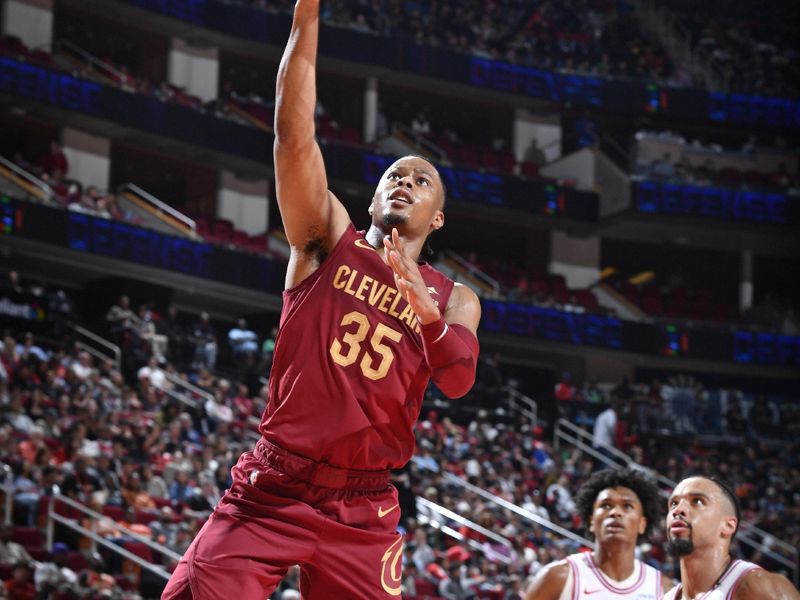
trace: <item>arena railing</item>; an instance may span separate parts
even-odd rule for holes
[[[612,468],[620,468],[627,467],[638,468],[652,476],[659,485],[659,493],[665,498],[669,497],[677,482],[637,463],[633,458],[616,448],[604,446],[602,452],[593,446],[594,435],[565,419],[559,419],[556,423],[554,435],[554,447],[558,449],[561,441],[567,442]],[[747,521],[742,520],[737,540],[760,552],[787,568],[792,575],[792,580],[797,584],[800,577],[800,569],[798,561],[800,555],[797,548]],[[781,552],[776,552],[763,541],[770,539],[770,546],[781,548]]]
[[[484,489],[470,483],[464,479],[453,474],[445,472],[444,477],[445,482],[453,484],[478,496],[490,503],[514,513],[526,521],[532,522],[549,530],[579,545],[591,548],[594,548],[594,543],[586,538],[556,524],[549,520],[524,509],[513,503]]]
[[[420,153],[435,157],[440,161],[450,161],[450,159],[445,151],[439,146],[424,136],[417,133],[402,122],[395,122],[392,126],[392,134],[398,136],[406,143],[416,146]]]
[[[126,80],[126,75],[121,71],[113,66],[106,63],[86,50],[75,44],[66,40],[58,40],[53,44],[54,49],[60,52],[65,58],[71,62],[81,61],[85,65],[89,66],[103,82],[123,87]]]
[[[3,476],[3,480],[0,487],[4,495],[4,524],[11,524],[12,520],[14,489],[13,481],[14,477],[12,468],[7,464],[3,463],[2,466]]]
[[[143,211],[162,222],[167,226],[193,238],[198,238],[196,222],[171,206],[133,183],[128,182],[120,186],[119,193]]]
[[[499,298],[501,295],[501,287],[498,281],[473,265],[456,253],[446,249],[442,253],[442,260],[454,262],[459,275],[467,279],[467,283],[474,283],[480,290],[486,293],[479,295],[487,296],[491,298]]]
[[[0,156],[0,174],[17,186],[21,188],[31,196],[36,199],[47,204],[54,204],[54,194],[52,188],[44,181],[2,156]]]
[[[102,519],[105,525],[131,539],[146,545],[151,549],[175,562],[180,561],[181,555],[166,547],[134,532],[126,527],[72,499],[60,494],[54,494],[50,499],[47,516],[46,533],[46,544],[48,550],[52,550],[55,536],[55,527],[56,523],[66,527],[89,539],[91,546],[91,551],[95,551],[98,544],[105,547],[165,580],[169,579],[170,573],[160,565],[151,563],[101,535],[96,532],[97,523]],[[74,519],[62,515],[57,512],[56,506],[57,502],[65,505],[89,519],[91,529],[86,528]]]
[[[502,389],[507,395],[507,400],[511,409],[523,415],[531,420],[531,425],[535,426],[538,419],[538,405],[535,400],[520,392],[515,388],[509,385],[505,385]]]
[[[173,389],[164,390],[167,394],[185,404],[195,409],[199,408],[198,402],[191,397],[193,395],[201,398],[204,404],[209,401],[215,401],[214,396],[210,393],[182,378],[177,376],[173,373],[165,372],[165,379],[174,385]],[[247,429],[246,434],[248,438],[255,441],[262,437],[257,432]],[[176,392],[175,388],[179,388],[186,393],[182,394]]]
[[[68,325],[73,331],[84,339],[79,339],[75,342],[78,348],[101,360],[111,360],[114,364],[117,371],[121,370],[121,351],[120,347],[116,345],[88,329],[80,325],[73,323],[68,323]],[[89,345],[86,340],[92,342],[95,346]]]
[[[510,541],[490,530],[442,506],[422,497],[416,497],[417,519],[420,523],[426,524],[461,542],[466,542],[468,546],[486,555],[488,550],[483,545],[474,540],[467,538],[447,523],[454,522],[480,534],[512,551],[513,547]],[[491,552],[487,558],[499,560],[505,564],[511,564],[513,560],[499,552]]]

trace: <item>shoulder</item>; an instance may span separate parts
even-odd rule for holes
[[[800,600],[800,593],[784,576],[759,568],[751,571],[744,576],[735,589],[734,600],[759,600],[765,598],[773,600]]]
[[[443,312],[444,320],[453,325],[464,325],[476,338],[478,335],[478,326],[481,320],[481,304],[476,293],[466,286],[459,283],[455,283],[447,301],[447,306]]]
[[[446,312],[451,314],[460,313],[467,315],[475,316],[476,320],[480,318],[481,308],[479,299],[476,293],[469,287],[460,283],[454,283],[453,288],[447,303]]]
[[[526,593],[525,600],[555,600],[559,597],[567,582],[570,569],[570,565],[566,558],[549,564],[540,570],[531,582],[527,589]]]

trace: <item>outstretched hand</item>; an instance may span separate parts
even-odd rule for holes
[[[395,283],[398,291],[406,300],[423,325],[436,321],[440,318],[441,314],[428,289],[415,260],[408,256],[405,245],[400,239],[397,229],[393,228],[390,236],[384,237],[383,241],[388,264],[393,271]]]

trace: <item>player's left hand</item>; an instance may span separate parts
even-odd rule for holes
[[[442,316],[427,287],[422,277],[416,262],[408,256],[404,245],[399,236],[397,229],[393,228],[390,237],[386,236],[383,241],[388,264],[393,272],[396,285],[399,292],[407,301],[418,318],[421,324],[427,324],[438,320]]]

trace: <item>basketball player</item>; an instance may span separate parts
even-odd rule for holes
[[[668,501],[667,530],[667,550],[680,559],[681,583],[663,597],[668,600],[800,600],[800,594],[785,577],[765,571],[754,564],[733,558],[730,553],[730,546],[740,523],[740,510],[736,496],[726,484],[713,478],[699,476],[685,479],[677,485]]]
[[[640,471],[629,469],[624,470],[606,469],[593,474],[582,487],[576,499],[577,507],[597,544],[592,553],[577,553],[546,566],[536,575],[527,592],[526,600],[575,600],[582,599],[601,600],[614,599],[651,600],[660,598],[664,590],[672,587],[672,582],[663,578],[660,572],[635,558],[637,540],[648,533],[658,518],[659,491]]]
[[[474,383],[480,303],[473,292],[417,260],[428,236],[444,224],[444,186],[434,166],[420,157],[404,157],[393,164],[380,180],[369,208],[372,223],[365,235],[355,230],[343,205],[329,190],[322,156],[314,137],[315,71],[319,24],[319,0],[297,0],[290,37],[280,66],[277,81],[274,158],[278,202],[291,251],[270,381],[269,401],[260,426],[262,438],[232,469],[233,483],[177,567],[161,598],[262,600],[270,595],[292,564],[301,566],[301,590],[304,600],[399,598],[404,538],[395,531],[400,517],[397,491],[390,483],[390,471],[409,461],[415,444],[413,429],[430,378],[449,397],[463,396]]]

